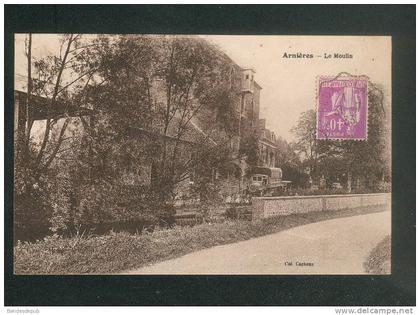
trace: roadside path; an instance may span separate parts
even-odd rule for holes
[[[387,235],[391,233],[391,211],[383,212],[329,220],[301,226],[273,234],[241,242],[204,249],[181,257],[127,272],[124,274],[210,274],[214,275],[221,274],[365,274],[363,264],[372,249]],[[310,266],[298,266],[297,263],[313,264]]]

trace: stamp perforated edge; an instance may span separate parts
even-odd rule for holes
[[[319,75],[315,77],[316,82],[315,85],[316,86],[315,91],[315,100],[316,122],[316,140],[326,141],[330,140],[339,141],[367,141],[369,132],[369,100],[370,82],[370,78],[366,75],[355,75],[345,72],[339,72],[336,76],[330,75]],[[361,138],[319,138],[319,128],[318,124],[319,118],[319,100],[320,78],[327,78],[332,80],[342,78],[340,77],[345,76],[349,78],[359,78],[367,80],[367,89],[366,110],[366,114],[365,118],[366,122],[366,133],[365,137]]]

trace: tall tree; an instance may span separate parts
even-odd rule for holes
[[[278,136],[276,140],[276,144],[277,148],[276,153],[276,167],[282,168],[283,174],[283,179],[292,181],[293,185],[300,185],[304,179],[302,172],[302,167],[298,152],[297,151],[295,143],[290,143],[284,139]]]
[[[33,57],[32,50],[36,39],[29,35],[27,50],[28,63],[27,108],[25,129],[23,133],[25,137],[22,149],[17,151],[18,157],[15,166],[15,209],[16,221],[27,225],[37,221],[33,218],[44,218],[54,202],[50,201],[48,191],[54,186],[53,182],[60,180],[55,176],[51,176],[52,165],[56,162],[58,157],[63,149],[63,142],[71,143],[71,132],[67,129],[71,119],[69,112],[70,108],[76,108],[84,104],[82,97],[96,69],[91,60],[86,59],[88,46],[87,42],[83,40],[81,35],[68,34],[60,37],[60,51],[55,55],[47,56],[37,59]],[[38,124],[36,133],[41,135],[42,139],[38,143],[34,137],[34,131],[35,119],[39,119],[34,111],[35,107],[41,109],[41,113],[44,117],[44,125]]]
[[[341,162],[345,167],[348,183],[348,191],[352,190],[353,176],[358,181],[363,180],[366,186],[370,189],[375,190],[379,182],[383,179],[389,179],[391,167],[390,162],[390,134],[389,130],[390,120],[386,113],[382,88],[376,85],[371,83],[368,96],[369,109],[368,126],[368,134],[367,141],[343,141],[338,143],[334,143],[336,148],[341,151]]]
[[[322,140],[316,140],[316,115],[314,111],[310,110],[302,113],[297,124],[292,130],[295,134],[297,138],[297,148],[303,159],[303,164],[308,166],[311,175],[317,177],[322,175],[327,176],[332,180],[339,178],[346,178],[349,192],[352,190],[352,183],[355,177],[356,179],[363,180],[368,188],[374,189],[381,180],[381,179],[390,177],[390,137],[389,118],[386,114],[382,88],[370,82],[370,87],[368,96],[369,110],[368,124],[369,130],[367,141],[356,141],[348,140],[344,141]]]
[[[156,206],[162,203],[171,202],[177,184],[200,173],[203,178],[212,179],[204,175],[201,165],[210,165],[214,168],[221,164],[228,156],[227,150],[232,131],[232,116],[225,114],[234,112],[235,92],[230,89],[228,83],[231,66],[212,46],[199,38],[134,35],[97,38],[102,44],[96,54],[100,60],[100,68],[98,75],[102,83],[89,89],[89,104],[98,111],[93,127],[87,126],[89,137],[86,142],[93,152],[90,156],[85,154],[85,166],[95,178],[111,185],[119,185],[115,181],[119,178],[117,169],[152,165],[152,187],[159,199],[154,202]],[[102,200],[109,196],[109,192],[105,191]]]
[[[291,129],[292,133],[294,133],[297,139],[295,147],[298,152],[302,155],[304,164],[308,166],[310,175],[312,175],[316,172],[318,161],[318,157],[319,153],[318,146],[319,144],[316,138],[316,114],[314,110],[307,110],[309,111],[302,112],[300,116],[296,126]]]

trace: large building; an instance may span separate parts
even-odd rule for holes
[[[266,128],[266,119],[259,119],[259,159],[258,166],[270,167],[271,168],[275,167],[276,161],[275,162],[277,148],[276,143],[276,137],[274,132]]]
[[[223,52],[219,49],[198,38],[212,50],[216,58],[222,59],[224,77],[231,93],[234,97],[234,105],[233,120],[235,125],[230,135],[229,143],[231,155],[230,166],[209,170],[214,181],[219,183],[222,188],[222,194],[240,193],[245,188],[244,178],[246,173],[253,165],[248,164],[246,155],[241,151],[241,146],[251,134],[258,133],[259,127],[260,95],[261,88],[255,80],[255,70],[248,68],[242,68]],[[140,152],[145,143],[155,143],[157,153],[161,144],[176,146],[182,152],[180,156],[186,160],[192,158],[189,152],[195,145],[205,143],[210,146],[219,146],[221,139],[208,134],[210,128],[201,114],[196,115],[184,125],[181,115],[176,112],[167,125],[163,126],[156,115],[149,127],[135,126],[130,128],[129,133],[137,142],[137,146]],[[56,127],[63,123],[64,117],[74,117],[75,121],[81,116],[85,116],[88,121],[106,119],[93,109],[88,106],[73,108],[71,104],[51,103],[48,98],[31,96],[31,103],[35,105],[31,108],[32,117],[36,120],[35,124],[40,126],[39,130],[34,126],[32,135],[35,140],[43,138],[42,131],[46,118],[52,118],[57,120]],[[146,157],[139,163],[127,163],[121,164],[111,161],[120,172],[119,179],[122,185],[151,185],[161,166]],[[16,135],[21,135],[26,123],[26,80],[24,76],[17,76],[15,82],[15,129]],[[166,104],[166,87],[162,78],[154,77],[150,89],[150,96],[156,109],[164,108]],[[194,171],[179,183],[178,193],[183,194],[195,180]],[[80,133],[83,133],[83,126],[79,123]],[[212,110],[203,108],[203,112]],[[181,126],[182,134],[178,134]]]

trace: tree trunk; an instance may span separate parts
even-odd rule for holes
[[[27,95],[26,108],[26,112],[25,139],[25,143],[24,141],[25,149],[25,159],[27,162],[27,160],[29,156],[29,145],[30,133],[32,125],[31,112],[31,100],[32,88],[31,61],[32,39],[32,35],[33,34],[29,33],[28,41],[27,60],[28,65],[27,76]]]

